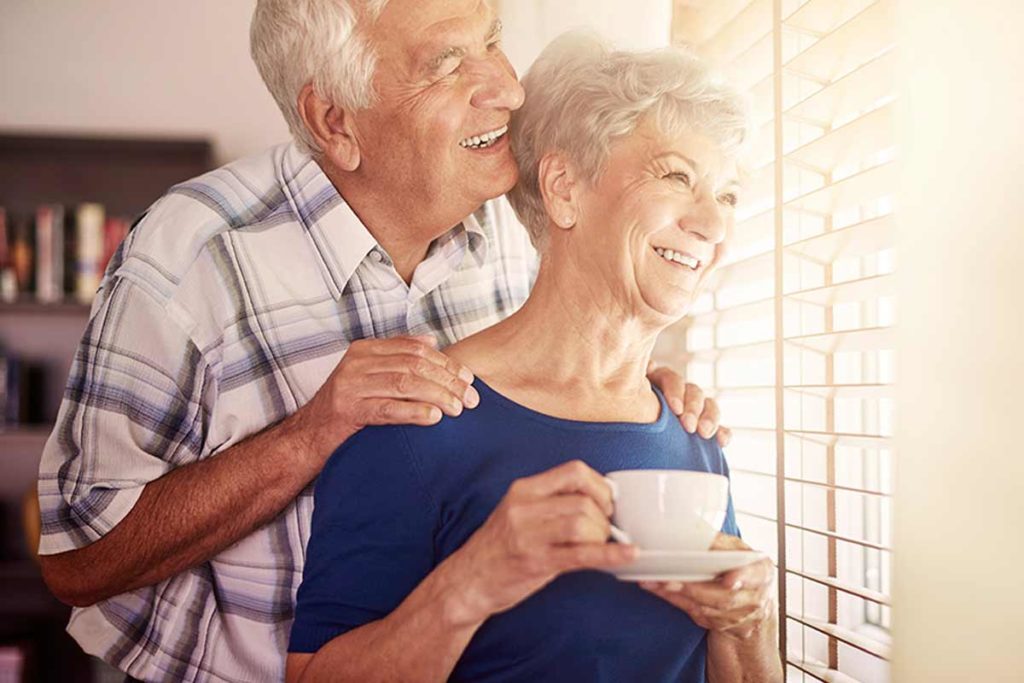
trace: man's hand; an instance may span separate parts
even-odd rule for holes
[[[766,558],[723,574],[710,581],[691,583],[669,582],[640,583],[641,587],[659,596],[686,612],[696,624],[706,629],[743,641],[760,630],[765,623],[776,618],[775,587],[776,571],[771,561]],[[720,533],[711,547],[712,550],[751,550],[740,538]]]
[[[386,339],[368,339],[353,342],[338,365],[312,399],[296,413],[290,421],[297,432],[307,435],[312,452],[323,461],[340,444],[365,426],[392,424],[434,425],[445,415],[459,416],[465,408],[475,408],[481,399],[472,385],[473,375],[467,368],[438,351],[434,337],[419,336]]]
[[[652,361],[648,367],[648,379],[662,391],[671,409],[680,419],[685,430],[691,434],[695,431],[705,438],[710,438],[716,434],[720,445],[725,448],[731,440],[731,430],[720,425],[720,411],[714,399],[705,397],[703,390],[697,385],[684,382],[680,375],[668,367],[659,367]]]

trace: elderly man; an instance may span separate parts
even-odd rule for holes
[[[68,629],[84,648],[140,680],[280,680],[295,594],[302,572],[312,506],[310,485],[335,447],[368,424],[433,424],[479,402],[469,371],[436,350],[511,315],[528,294],[536,262],[528,237],[499,198],[515,184],[518,175],[505,135],[511,111],[521,106],[523,93],[499,45],[500,24],[485,1],[465,0],[259,0],[252,24],[252,53],[265,82],[287,118],[295,141],[177,186],[150,208],[120,250],[107,273],[78,352],[54,432],[44,452],[39,481],[44,576],[57,596],[76,606]],[[668,372],[655,377],[690,431],[712,434],[718,409]]]

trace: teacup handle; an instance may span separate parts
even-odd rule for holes
[[[632,540],[628,533],[612,524],[610,527],[610,537],[620,544],[632,545]],[[604,477],[605,482],[607,483],[611,491],[613,503],[619,499],[619,489],[617,483],[609,478]]]

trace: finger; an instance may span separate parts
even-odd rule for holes
[[[696,433],[698,426],[698,421],[699,417],[703,412],[705,401],[705,395],[702,389],[698,386],[688,382],[685,386],[684,407],[683,420],[684,428],[690,433]]]
[[[385,372],[366,376],[360,393],[367,398],[399,399],[416,402],[429,403],[441,409],[445,414],[455,417],[463,412],[463,402],[444,387],[411,372]]]
[[[610,532],[610,524],[608,518],[599,508],[596,502],[588,496],[577,494],[564,494],[542,499],[533,504],[540,509],[541,521],[540,527],[543,531],[543,537],[546,543],[602,543],[608,540]]]
[[[706,398],[703,410],[700,417],[698,425],[698,432],[703,438],[710,439],[717,432],[720,420],[720,410],[716,401],[712,398]]]
[[[356,361],[356,368],[367,375],[409,372],[437,384],[450,393],[453,398],[469,408],[474,408],[479,405],[479,393],[458,374],[425,358],[409,354],[398,354],[387,356],[371,356]]]
[[[719,426],[717,433],[717,438],[721,448],[726,448],[732,440],[732,430],[727,427]]]
[[[373,340],[362,348],[367,355],[412,355],[421,357],[443,368],[447,369],[467,383],[471,383],[473,379],[473,373],[460,363],[436,349],[436,339],[426,336],[418,337],[397,337],[381,340]]]
[[[370,398],[359,401],[358,409],[362,423],[368,425],[408,424],[424,426],[432,426],[442,419],[442,412],[438,407],[425,403],[392,399]]]
[[[670,408],[677,417],[684,413],[685,389],[686,385],[682,377],[670,368],[666,367],[649,367],[647,378],[662,391]],[[695,418],[698,413],[694,413]]]
[[[741,538],[736,536],[722,532],[718,532],[710,548],[712,550],[752,550]]]
[[[731,589],[738,584],[740,589],[744,587],[758,588],[771,585],[775,581],[777,570],[770,560],[765,559],[724,573],[717,578],[718,583],[723,587]]]
[[[593,569],[610,568],[627,564],[635,559],[635,546],[615,543],[597,543],[595,544],[581,544],[569,546],[554,546],[549,552],[551,561],[560,573],[585,569]]]
[[[575,460],[563,464],[540,474],[516,481],[521,492],[535,498],[564,494],[579,493],[592,498],[609,517],[613,510],[612,493],[608,484],[600,474],[580,460]]]

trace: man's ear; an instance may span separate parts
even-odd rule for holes
[[[549,218],[556,226],[566,229],[572,228],[579,218],[578,205],[579,185],[573,168],[562,153],[554,152],[546,155],[541,159],[538,170],[538,180],[541,193]]]
[[[361,160],[359,145],[355,131],[352,113],[320,97],[311,84],[307,84],[301,91],[298,98],[298,110],[307,130],[318,148],[332,163],[342,170],[352,172],[359,167]]]

